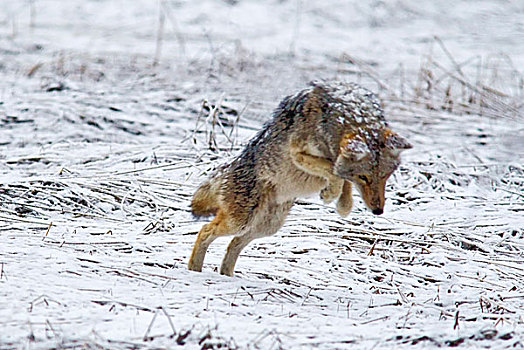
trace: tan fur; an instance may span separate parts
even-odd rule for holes
[[[385,201],[384,191],[387,179],[399,164],[399,152],[412,146],[388,128],[377,100],[371,92],[351,83],[313,83],[311,87],[283,100],[275,112],[274,116],[250,142],[239,156],[229,164],[223,166],[196,191],[192,203],[192,212],[198,216],[217,215],[212,222],[203,226],[197,237],[189,263],[189,270],[201,271],[206,252],[210,244],[218,237],[230,235],[234,236],[228,247],[220,269],[221,274],[232,276],[237,259],[243,248],[256,238],[273,235],[282,225],[296,198],[319,193],[325,204],[337,200],[336,210],[343,217],[349,215],[352,207],[352,184],[356,185],[366,204],[376,214],[382,214]]]
[[[195,193],[191,205],[193,215],[198,216],[207,216],[216,215],[218,211],[219,207],[216,202],[217,198],[216,193],[213,193],[210,183],[204,183]]]
[[[351,211],[353,205],[352,192],[352,186],[351,182],[345,181],[344,182],[343,189],[341,194],[337,202],[337,204],[336,209],[340,216],[344,217],[348,216]]]

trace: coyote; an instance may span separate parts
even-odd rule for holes
[[[352,206],[352,184],[356,185],[366,205],[374,215],[383,214],[386,181],[398,166],[400,152],[412,147],[406,140],[389,129],[376,96],[370,91],[354,83],[330,82],[311,82],[310,87],[284,99],[275,111],[272,118],[232,162],[219,168],[214,175],[200,186],[195,193],[191,205],[194,216],[215,216],[213,221],[203,226],[197,237],[188,266],[190,270],[201,271],[206,252],[210,244],[218,237],[230,235],[234,236],[228,247],[220,269],[220,274],[233,276],[234,268],[241,251],[254,239],[275,234],[281,227],[296,198],[318,193],[325,203],[330,203],[337,199],[336,210],[343,218],[350,213]]]

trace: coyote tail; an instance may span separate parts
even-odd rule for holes
[[[216,215],[219,208],[218,204],[218,200],[215,186],[212,186],[211,182],[206,182],[198,188],[193,197],[191,204],[191,210],[193,215],[198,217],[201,216],[207,216]]]

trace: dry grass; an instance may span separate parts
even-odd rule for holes
[[[234,155],[259,126],[258,116],[248,116],[249,97],[235,96],[241,103],[228,103],[225,91],[217,94],[181,91],[174,100],[163,94],[164,82],[148,78],[124,89],[128,92],[141,83],[150,87],[148,105],[135,108],[125,95],[113,104],[114,97],[64,98],[72,112],[64,114],[82,128],[103,130],[125,136],[126,143],[96,142],[80,153],[83,142],[10,151],[2,166],[6,181],[0,184],[0,233],[5,244],[1,252],[0,282],[7,286],[10,281],[24,285],[19,276],[26,274],[37,281],[29,297],[16,298],[17,317],[0,320],[0,325],[27,335],[26,342],[66,348],[144,348],[183,345],[206,349],[239,347],[236,339],[249,348],[377,346],[388,347],[467,345],[506,348],[523,346],[524,250],[522,225],[524,169],[520,161],[512,162],[495,144],[508,130],[505,121],[518,127],[522,109],[522,76],[504,55],[488,60],[472,59],[458,63],[438,37],[433,44],[447,60],[439,60],[431,53],[423,59],[419,73],[410,77],[400,68],[386,79],[370,65],[346,54],[336,71],[323,72],[377,85],[393,123],[417,145],[387,187],[392,214],[378,218],[367,214],[359,202],[349,219],[340,219],[331,208],[314,199],[299,199],[285,226],[276,236],[253,244],[241,257],[235,281],[214,273],[190,274],[185,268],[194,238],[202,223],[194,221],[189,212],[189,202],[198,183],[217,166]],[[168,143],[162,128],[175,122],[182,130],[179,144]],[[55,69],[70,77],[79,72],[74,58],[63,58]],[[119,317],[139,317],[142,327],[131,328],[129,338],[112,334],[112,325],[125,334],[128,324]],[[206,268],[216,270],[225,246],[218,244],[210,250]],[[24,118],[2,117],[3,126],[12,127]],[[46,67],[31,68],[29,78],[47,74]],[[113,118],[105,120],[97,114],[112,107]],[[384,335],[368,332],[377,325],[384,325]],[[135,123],[120,111],[141,116]],[[0,345],[18,348],[22,340]],[[264,106],[268,114],[275,101],[267,101]],[[108,324],[95,328],[100,319],[109,319]],[[52,100],[39,96],[53,111]],[[85,326],[93,331],[75,332]],[[69,310],[77,308],[84,318]],[[235,324],[246,325],[246,333]],[[56,276],[69,276],[65,282]]]

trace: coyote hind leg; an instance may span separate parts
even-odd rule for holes
[[[294,201],[289,201],[281,204],[271,203],[266,203],[259,206],[258,210],[255,214],[253,220],[248,227],[242,229],[246,231],[243,235],[237,236],[230,242],[220,268],[221,275],[233,276],[236,263],[241,251],[252,241],[257,238],[270,236],[276,233],[282,226],[290,210],[293,205]]]
[[[232,277],[234,273],[234,269],[237,260],[242,250],[256,237],[244,235],[235,237],[230,243],[227,249],[227,252],[222,262],[220,270],[220,274]]]
[[[220,209],[216,217],[211,223],[204,225],[198,234],[188,266],[189,270],[197,271],[201,272],[206,252],[210,245],[217,237],[235,234],[240,228],[232,222],[231,217],[226,214]]]

